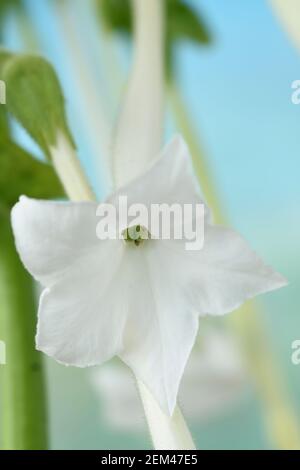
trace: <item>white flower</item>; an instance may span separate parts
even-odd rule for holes
[[[121,240],[99,240],[96,235],[96,211],[98,204],[91,202],[51,202],[34,200],[22,197],[12,212],[12,221],[17,247],[24,264],[32,275],[45,287],[40,300],[36,341],[37,348],[60,362],[81,367],[99,364],[117,355],[127,364],[152,393],[166,413],[173,413],[180,381],[197,333],[199,315],[222,315],[236,308],[248,298],[283,286],[287,283],[281,276],[265,265],[241,237],[232,230],[211,224],[206,216],[204,249],[197,251],[185,251],[185,240],[149,240],[135,249]],[[108,201],[117,205],[119,195],[127,195],[129,203],[142,203],[148,206],[152,203],[201,203],[191,167],[189,153],[182,139],[176,137],[165,149],[157,161],[139,178],[117,191]]]

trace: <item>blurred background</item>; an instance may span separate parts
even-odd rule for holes
[[[166,51],[166,104],[165,139],[177,131],[184,134],[192,149],[198,174],[202,172],[204,192],[208,191],[218,217],[240,232],[266,261],[288,278],[289,287],[260,297],[256,303],[255,326],[250,311],[240,312],[237,320],[201,319],[198,340],[189,362],[182,384],[179,400],[199,449],[264,449],[290,447],[300,448],[300,366],[292,363],[292,342],[300,337],[299,217],[300,107],[291,102],[292,82],[300,78],[300,52],[289,34],[287,18],[289,14],[300,22],[300,10],[283,11],[277,6],[281,2],[225,0],[165,0],[168,4],[166,18],[168,35]],[[1,0],[1,44],[14,51],[25,51],[41,54],[52,63],[60,79],[67,102],[67,112],[82,163],[99,197],[104,198],[110,190],[109,165],[108,161],[111,138],[131,64],[132,48],[127,2],[115,0],[29,0],[5,2]],[[125,449],[152,448],[134,382],[127,369],[117,361],[89,370],[66,368],[45,357],[49,408],[50,444],[52,449]],[[12,123],[14,140],[38,158],[42,158],[41,152],[20,127]]]

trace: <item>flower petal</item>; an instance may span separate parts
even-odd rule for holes
[[[139,203],[143,204],[148,208],[153,204],[193,204],[202,202],[200,195],[200,189],[195,177],[188,148],[181,136],[177,135],[167,144],[160,155],[156,160],[142,176],[130,183],[124,186],[114,193],[108,200],[116,206],[118,205],[118,200],[120,196],[127,196],[128,200],[128,205]]]
[[[124,245],[121,241],[101,241],[101,248],[78,262],[59,282],[44,290],[40,300],[38,325],[36,341],[37,349],[65,364],[83,367],[99,364],[117,354],[121,350],[123,325],[126,319],[127,309],[126,297],[127,293],[122,290],[127,278],[126,267],[123,262]]]
[[[24,264],[28,270],[39,282],[48,287],[61,278],[68,269],[91,249],[100,244],[96,234],[96,226],[97,222],[96,213],[97,204],[89,202],[59,202],[35,200],[22,196],[17,204],[13,207],[11,218],[17,249]]]
[[[168,254],[163,248],[159,241],[152,240],[146,248],[140,251],[140,259],[136,261],[135,271],[138,278],[134,295],[131,300],[131,307],[124,330],[123,349],[120,355],[124,362],[131,367],[136,375],[149,389],[159,403],[162,409],[168,414],[172,414],[175,406],[179,384],[188,358],[196,337],[198,326],[198,320],[196,314],[188,310],[186,303],[181,293],[174,285],[176,274],[169,269],[167,278],[160,266],[167,266],[170,262]]]
[[[187,300],[199,314],[210,314],[217,315],[227,313],[237,308],[248,299],[260,294],[285,286],[287,282],[285,278],[263,263],[262,259],[253,251],[245,240],[237,233],[232,230],[219,226],[214,226],[209,224],[205,226],[204,245],[202,250],[186,251],[182,241],[162,241],[169,254],[177,258],[177,284],[182,286],[182,290]]]

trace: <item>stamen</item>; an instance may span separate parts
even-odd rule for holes
[[[138,247],[139,246],[146,240],[147,240],[151,238],[151,234],[150,233],[144,226],[140,225],[135,225],[137,226],[133,226],[129,227],[122,232],[122,236],[123,236],[125,242],[128,243],[133,244]]]

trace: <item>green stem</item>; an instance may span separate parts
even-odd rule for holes
[[[14,240],[10,224],[9,211],[2,209],[0,213],[1,232],[0,241],[0,340],[6,344],[6,364],[0,366],[0,376],[2,417],[1,421],[2,433],[2,448],[16,450],[47,449],[46,411],[43,367],[41,354],[35,350],[34,339],[36,326],[35,305],[33,282],[30,276],[25,270],[15,249]]]

